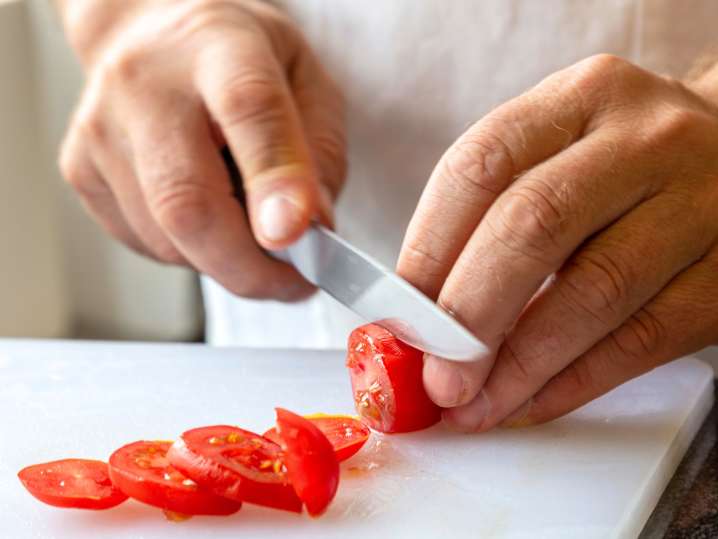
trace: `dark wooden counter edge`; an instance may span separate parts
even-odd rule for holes
[[[714,380],[714,390],[716,397],[713,407],[704,422],[647,522],[638,539],[646,539],[715,537],[705,534],[708,528],[718,531],[718,507],[695,507],[704,504],[695,503],[704,498],[706,488],[714,489],[712,485],[716,480],[714,470],[718,465],[718,410],[718,389]]]

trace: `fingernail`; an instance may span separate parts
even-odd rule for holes
[[[438,405],[442,407],[451,407],[456,405],[460,401],[463,394],[465,386],[463,378],[458,368],[449,361],[429,354],[425,354],[424,359],[424,383],[429,397]]]
[[[529,400],[503,420],[500,425],[503,428],[517,428],[529,426],[532,424],[530,413],[533,403],[533,399],[529,399]]]
[[[265,239],[276,242],[285,240],[292,237],[302,222],[302,209],[296,201],[282,194],[272,194],[265,199],[260,205],[258,218],[261,234]]]
[[[482,390],[471,402],[463,406],[446,410],[443,413],[443,420],[449,429],[461,432],[476,432],[481,430],[485,420],[488,416],[491,408],[490,402],[486,393]]]

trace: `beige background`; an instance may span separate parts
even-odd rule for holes
[[[110,240],[84,215],[77,201],[60,179],[55,163],[55,153],[82,82],[81,72],[66,44],[49,0],[0,0],[0,172],[0,335],[25,336],[88,336],[107,338],[181,340],[195,338],[200,334],[202,323],[198,292],[194,275],[188,271],[161,266],[137,256]]]

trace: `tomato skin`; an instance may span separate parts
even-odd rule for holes
[[[171,466],[166,455],[172,443],[167,441],[139,441],[125,445],[114,452],[110,458],[110,477],[114,485],[128,496],[139,501],[168,511],[190,515],[228,515],[240,510],[241,504],[215,495],[201,488],[178,470]]]
[[[262,436],[267,439],[279,445],[281,445],[281,440],[277,432],[276,427],[272,427],[263,433]]]
[[[359,451],[370,437],[370,431],[356,416],[341,415],[311,414],[303,416],[316,425],[329,440],[334,449],[336,458],[340,462],[347,460]],[[264,437],[280,444],[280,439],[275,427],[263,433]]]
[[[300,513],[302,512],[302,502],[296,494],[285,473],[282,450],[276,443],[252,432],[232,426],[219,425],[193,429],[185,432],[173,445],[167,456],[174,466],[199,484],[218,495],[230,499]],[[212,440],[222,441],[213,444]],[[265,468],[259,468],[268,462]]]
[[[37,499],[49,505],[57,507],[96,510],[102,510],[117,506],[126,500],[127,496],[112,485],[109,475],[108,464],[102,461],[83,459],[64,459],[25,467],[18,473],[18,477],[28,491]]]
[[[367,324],[356,329],[349,335],[347,363],[350,373],[356,408],[362,419],[369,427],[382,432],[392,433],[407,432],[424,429],[438,422],[441,417],[441,409],[429,398],[424,389],[422,377],[423,363],[423,352],[410,346],[396,338],[387,330],[375,324]]]
[[[339,482],[339,465],[333,446],[319,428],[308,419],[281,408],[276,408],[277,420],[277,432],[281,441],[281,445],[285,452],[284,458],[288,475],[297,494],[304,503],[310,516],[318,516],[323,513],[336,494]]]

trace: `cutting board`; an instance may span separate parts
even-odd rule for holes
[[[203,538],[238,537],[272,539],[340,537],[344,539],[375,537],[587,538],[636,537],[712,404],[712,370],[695,359],[685,359],[651,372],[564,418],[547,425],[521,430],[503,430],[481,435],[460,435],[438,426],[420,433],[375,437],[355,458],[344,463],[338,496],[326,515],[318,520],[248,505],[230,518],[197,517],[182,523],[167,522],[159,511],[132,501],[106,512],[61,511],[38,503],[23,490],[15,474],[24,465],[63,457],[107,458],[115,447],[136,439],[170,439],[187,428],[207,424],[236,423],[259,432],[273,424],[273,407],[279,405],[300,412],[352,413],[351,393],[341,353],[215,349],[197,345],[87,344],[47,341],[0,341],[0,536],[10,538]]]

